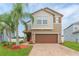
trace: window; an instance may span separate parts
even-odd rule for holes
[[[41,25],[46,24],[47,24],[47,16],[38,16],[37,19],[37,24],[43,24]]]
[[[42,24],[42,21],[41,20],[37,20],[37,24]]]
[[[43,24],[47,24],[47,20],[43,20]]]
[[[56,23],[59,23],[59,18],[56,18]]]
[[[44,15],[42,19],[43,20],[43,24],[47,24],[47,16]]]
[[[74,28],[77,29],[77,27]]]

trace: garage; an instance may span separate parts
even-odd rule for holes
[[[56,34],[36,34],[35,37],[35,42],[38,43],[57,43],[58,41],[58,35]]]

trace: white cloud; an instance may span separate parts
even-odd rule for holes
[[[71,5],[71,6],[64,8],[59,11],[63,14],[64,14],[64,17],[67,17],[71,15],[76,11],[79,9],[79,5]]]

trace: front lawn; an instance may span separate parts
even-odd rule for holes
[[[79,43],[66,41],[65,43],[64,41],[64,46],[68,47],[77,51],[79,51]]]
[[[28,48],[19,49],[15,50],[13,50],[6,48],[3,47],[1,43],[0,46],[0,56],[25,56],[29,55],[30,52],[32,48],[31,44]]]

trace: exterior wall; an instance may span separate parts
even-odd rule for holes
[[[79,24],[74,24],[73,27],[73,32],[79,31]]]
[[[73,34],[75,38],[75,42],[79,42],[79,33],[75,33],[77,34]]]
[[[64,30],[64,40],[67,41],[75,41],[75,38],[73,34],[73,26],[70,26],[70,27]]]
[[[34,24],[32,25],[32,29],[53,29],[53,16],[50,14],[42,10],[43,11],[36,12],[38,13],[33,14],[34,18]],[[39,16],[43,16],[46,15],[47,17],[47,24],[45,25],[46,24],[41,25],[43,24],[39,25],[37,23],[37,17]]]
[[[59,17],[59,23],[54,22],[53,24],[54,28],[53,27],[53,32],[55,32],[59,33],[59,43],[63,43],[62,38],[61,40],[62,30],[62,17]],[[54,20],[56,21],[55,18]]]
[[[73,27],[73,32],[77,32],[78,30],[78,33],[73,34],[75,39],[75,42],[79,42],[79,24],[74,24]]]
[[[42,31],[38,31],[34,30],[36,31],[32,31],[32,40],[34,44],[35,42],[35,35],[38,34],[58,34],[58,43],[62,43],[61,39],[59,38],[61,38],[60,34],[56,32],[52,32],[52,30],[42,30],[44,31],[40,30]]]
[[[54,23],[53,25],[54,27],[53,32],[56,32],[61,33],[62,29],[61,31],[62,27],[61,24],[58,24]]]

